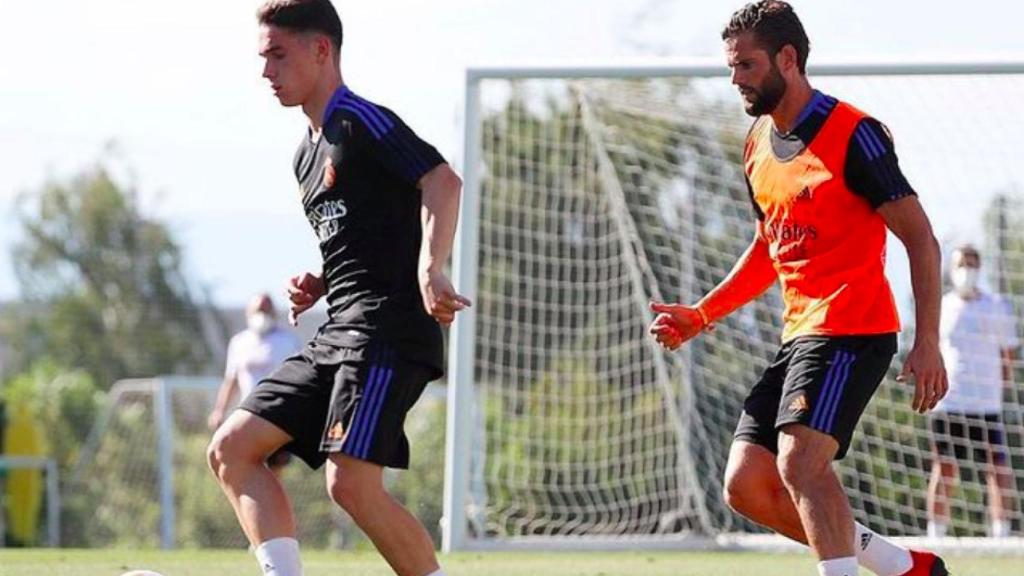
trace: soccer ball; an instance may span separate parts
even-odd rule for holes
[[[164,576],[156,572],[148,570],[135,570],[124,573],[120,576]]]

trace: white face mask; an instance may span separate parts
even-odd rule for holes
[[[265,335],[273,329],[274,325],[274,318],[267,314],[262,312],[256,312],[247,318],[247,324],[249,329],[261,336]]]
[[[950,275],[953,286],[960,294],[972,294],[977,288],[979,277],[979,269],[975,268],[961,266],[953,269]]]

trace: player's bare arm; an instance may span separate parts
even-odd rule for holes
[[[306,272],[289,279],[286,289],[289,305],[289,323],[293,326],[297,325],[297,320],[300,315],[314,305],[326,292],[325,286],[322,275]]]
[[[238,381],[237,377],[233,375],[224,378],[218,392],[214,407],[208,417],[207,423],[210,430],[216,430],[223,422],[228,411],[228,407],[232,405],[234,399],[239,390]]]
[[[778,279],[770,257],[768,245],[759,233],[723,281],[710,292],[695,306],[687,306],[679,304],[651,303],[651,310],[658,314],[649,330],[664,348],[673,350],[702,331],[710,328],[717,320],[726,316],[763,293]]]
[[[471,305],[468,299],[457,293],[444,272],[444,266],[451,252],[457,223],[462,181],[448,164],[440,164],[425,174],[417,184],[422,192],[422,210],[421,214],[423,235],[418,274],[421,293],[426,311],[442,325],[448,325],[453,321],[455,313]]]
[[[1012,348],[1003,348],[1001,351],[1001,358],[1002,376],[1004,387],[1008,389],[1013,387],[1014,382],[1013,371],[1013,365],[1015,358],[1015,350]]]
[[[915,304],[915,341],[898,379],[904,382],[908,376],[913,375],[915,382],[915,392],[912,402],[913,409],[921,413],[931,410],[945,395],[948,388],[947,377],[939,346],[939,326],[941,295],[941,281],[940,277],[941,257],[939,245],[933,234],[930,222],[916,196],[909,196],[880,205],[878,209],[887,226],[903,243],[908,253]]]

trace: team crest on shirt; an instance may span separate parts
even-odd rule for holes
[[[342,440],[344,437],[344,429],[341,423],[337,421],[329,430],[327,436],[328,440]]]

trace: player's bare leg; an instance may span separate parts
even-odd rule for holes
[[[989,449],[988,454],[988,466],[986,476],[986,480],[989,504],[990,521],[992,525],[991,535],[997,537],[1004,537],[1009,535],[1009,516],[1014,508],[1014,493],[1012,473],[1006,461],[1005,452],[999,452]]]
[[[957,481],[958,471],[956,461],[933,452],[933,463],[927,493],[927,504],[928,518],[931,525],[930,536],[937,537],[945,536],[945,531],[950,522],[950,498]]]
[[[791,539],[806,545],[807,540],[801,520],[793,501],[778,472],[775,454],[758,444],[737,440],[731,446],[725,474],[724,490],[727,504],[738,513]]]
[[[800,516],[789,492],[782,480],[776,461],[776,455],[762,446],[742,440],[735,440],[731,448],[725,476],[725,489],[726,501],[736,512],[793,540],[807,545],[808,541]],[[942,569],[932,568],[937,562],[931,553],[910,551],[896,545],[862,525],[854,524],[856,535],[854,546],[859,564],[875,573],[890,576],[906,574],[928,576],[945,574]]]
[[[727,503],[738,513],[791,539],[807,546],[808,540],[800,516],[791,496],[782,479],[776,462],[777,456],[763,446],[737,439],[732,445],[726,470],[724,491]],[[903,575],[924,576],[941,575],[946,573],[940,561],[932,553],[911,551],[896,545],[864,526],[854,523],[855,536],[853,544],[859,564],[875,573],[888,576]]]
[[[330,454],[326,470],[327,486],[332,499],[347,512],[370,539],[395,572],[401,576],[424,576],[435,573],[439,568],[432,541],[420,522],[385,490],[383,483],[383,468],[376,464],[356,459],[340,453]]]
[[[781,429],[779,435],[779,452],[777,463],[780,475],[794,502],[810,546],[821,560],[855,556],[853,544],[854,533],[852,512],[845,493],[832,467],[833,459],[838,449],[838,443],[832,437],[802,425],[788,425]]]
[[[283,537],[295,538],[295,523],[290,503],[279,478],[266,465],[266,457],[291,440],[285,432],[270,422],[244,410],[235,410],[216,431],[207,452],[210,467],[228,498],[248,539],[254,547],[271,539]]]

